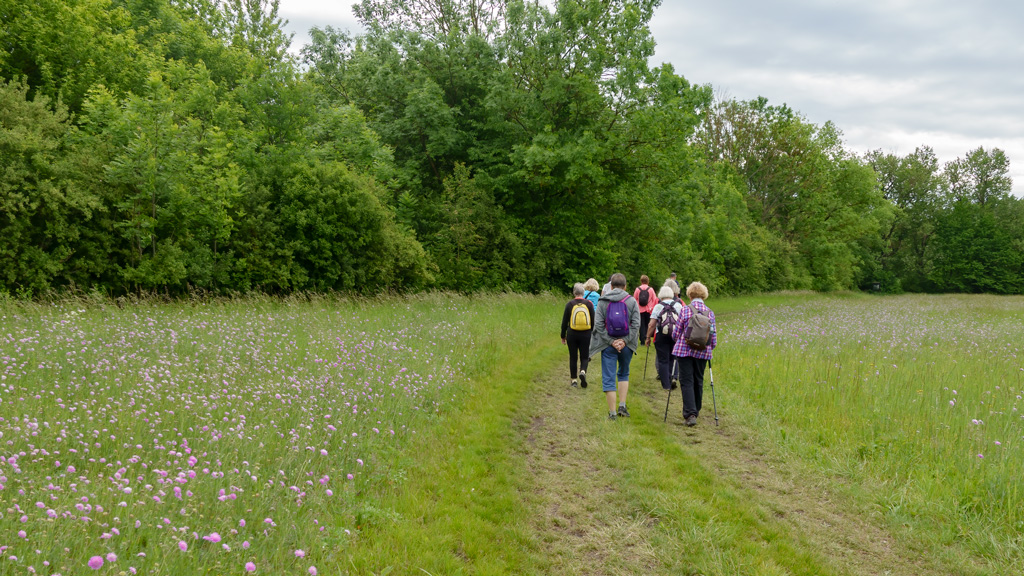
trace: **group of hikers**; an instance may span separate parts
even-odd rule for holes
[[[695,426],[701,409],[704,374],[717,342],[715,316],[705,302],[708,297],[708,288],[700,282],[693,282],[686,287],[687,305],[680,297],[680,289],[673,272],[657,292],[650,286],[648,276],[642,274],[639,286],[630,295],[625,275],[616,272],[602,288],[594,278],[573,286],[573,298],[566,304],[561,325],[561,342],[569,347],[570,387],[588,388],[587,372],[591,358],[597,354],[601,357],[602,388],[607,398],[609,420],[630,416],[627,405],[631,360],[641,346],[654,346],[656,353],[655,371],[663,389],[670,392],[679,387],[683,402],[682,414],[687,426]]]

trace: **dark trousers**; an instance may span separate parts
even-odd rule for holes
[[[569,351],[569,359],[570,377],[575,380],[578,374],[577,369],[577,363],[579,360],[579,368],[585,371],[589,364],[589,352],[591,340],[592,330],[584,331],[576,331],[569,329],[566,333],[566,341]]]
[[[651,316],[651,312],[640,312],[640,324],[639,341],[641,345],[644,345],[646,341],[646,335]]]
[[[654,345],[656,352],[656,371],[660,382],[664,390],[670,390],[674,373],[674,359],[672,355],[672,350],[674,346],[674,342],[670,336],[659,333],[654,337]]]
[[[690,357],[675,357],[678,363],[680,386],[683,402],[683,417],[698,416],[702,403],[704,372],[708,361],[703,359],[697,359]]]

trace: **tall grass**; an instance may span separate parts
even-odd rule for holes
[[[0,553],[2,572],[91,573],[90,565],[126,573],[313,573],[336,564],[364,527],[395,513],[379,500],[405,479],[405,467],[418,434],[434,430],[450,408],[464,401],[470,376],[481,377],[506,355],[517,331],[524,332],[521,310],[551,310],[548,299],[522,296],[468,299],[436,294],[407,299],[359,300],[314,297],[285,300],[253,298],[230,301],[165,304],[137,303],[123,309],[103,301],[67,301],[46,305],[6,302],[0,310]]]
[[[829,474],[865,483],[881,509],[894,523],[933,536],[942,544],[963,543],[976,555],[1019,564],[1024,524],[1024,425],[1022,421],[1024,317],[1024,298],[984,296],[904,296],[879,298],[831,298],[809,297],[766,305],[722,316],[715,374],[741,414],[759,421],[771,438]]]

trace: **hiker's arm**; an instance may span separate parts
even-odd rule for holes
[[[635,339],[639,343],[639,335],[641,330],[645,329],[645,327],[641,326],[640,309],[638,302],[634,299],[633,299],[630,304],[635,307],[631,312],[629,317],[630,327],[629,340],[632,341]]]
[[[658,320],[656,318],[652,318],[649,323],[647,331],[646,339],[649,346],[650,340],[654,337]]]
[[[570,301],[566,306],[564,310],[563,317],[561,325],[561,338],[564,345],[565,340],[569,322],[572,305],[572,301]]]

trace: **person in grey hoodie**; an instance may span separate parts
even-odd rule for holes
[[[628,417],[627,400],[630,361],[638,348],[640,325],[640,313],[638,303],[626,291],[626,279],[623,274],[617,273],[611,276],[610,290],[599,299],[591,341],[590,356],[601,353],[602,377],[602,385],[607,399],[609,411],[609,420],[615,420],[617,416]],[[608,333],[610,329],[615,333],[614,320],[608,317],[609,304],[619,302],[625,303],[625,313],[628,324],[628,334],[613,336]],[[618,392],[618,407],[616,411],[616,392]],[[606,325],[607,319],[613,326]]]

